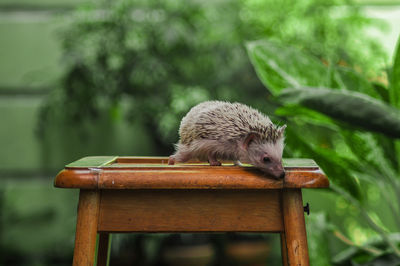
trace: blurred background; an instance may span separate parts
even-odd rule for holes
[[[72,261],[78,192],[53,188],[53,178],[65,164],[89,155],[148,155],[169,156],[177,139],[180,119],[194,104],[211,99],[237,101],[250,105],[269,115],[274,122],[288,125],[284,157],[307,157],[315,159],[331,179],[330,190],[304,191],[303,200],[311,203],[311,215],[306,217],[311,265],[400,265],[400,112],[400,48],[396,45],[400,30],[400,1],[388,0],[298,0],[220,0],[216,1],[148,0],[97,1],[75,0],[0,0],[0,265],[70,265]],[[140,235],[113,235],[110,265],[281,265],[279,237],[253,234],[174,235],[166,234]]]

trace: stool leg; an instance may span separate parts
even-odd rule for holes
[[[287,251],[286,241],[286,237],[284,232],[283,231],[280,235],[281,247],[282,264],[284,266],[288,266]]]
[[[98,221],[99,205],[99,192],[90,190],[80,190],[78,210],[76,230],[75,243],[73,262],[73,266],[93,266],[95,257],[96,244],[97,230]]]
[[[306,233],[301,189],[285,189],[283,192],[283,208],[286,246],[287,246],[287,254],[289,265],[294,265],[298,266],[309,265],[309,259]]]
[[[97,266],[108,266],[109,252],[111,242],[110,239],[110,234],[106,233],[100,233],[98,247],[98,253],[97,262]]]

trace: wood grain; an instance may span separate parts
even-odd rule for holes
[[[213,167],[198,161],[191,161],[187,163],[167,166],[167,157],[109,157],[86,157],[66,166],[56,177],[54,186],[64,188],[81,188],[80,196],[73,265],[93,265],[97,232],[100,232],[98,262],[99,266],[107,262],[108,233],[113,232],[274,232],[281,233],[282,258],[284,265],[309,265],[309,261],[301,192],[301,188],[318,188],[329,187],[329,181],[313,160],[305,159],[290,159],[285,161],[285,180],[277,180],[270,178],[251,166],[243,167],[234,166],[228,163],[218,167]]]
[[[73,266],[93,266],[95,257],[97,231],[99,208],[99,195],[98,191],[86,190],[80,190],[78,210],[76,230],[75,243],[73,262]]]
[[[152,164],[152,162],[159,162],[166,157],[152,157],[146,158],[138,157],[123,157],[110,160],[115,163],[108,164],[104,162],[111,159],[107,157],[97,163],[104,163],[97,167],[82,167],[82,165],[87,165],[95,160],[81,162],[74,167],[67,167],[57,175],[54,183],[56,187],[67,188],[102,189],[271,189],[294,188],[321,188],[329,186],[329,182],[325,175],[315,164],[312,160],[304,159],[293,159],[292,161],[296,163],[285,169],[286,175],[284,180],[276,180],[265,175],[258,170],[252,167],[242,167],[230,165],[218,166],[212,166],[190,163],[171,166],[159,164]],[[295,168],[296,164],[300,165]]]
[[[282,214],[280,208],[279,191],[273,190],[268,191],[256,190],[217,191],[211,190],[103,190],[102,196],[99,220],[99,231],[110,232],[222,232],[230,231],[245,232],[279,232],[283,230]]]
[[[91,189],[97,189],[98,187],[99,171],[94,171],[87,169],[65,169],[60,171],[56,177],[54,181],[54,186],[60,188],[70,188]]]
[[[246,170],[232,167],[205,167],[194,169],[172,169],[156,170],[150,169],[126,170],[122,169],[118,170],[114,170],[108,169],[101,172],[98,187],[101,189],[273,189],[282,188],[284,182],[264,177],[257,170],[253,169]]]
[[[288,266],[288,256],[287,252],[286,237],[284,232],[283,232],[281,233],[280,234],[281,252],[282,261],[282,265],[284,266]]]
[[[287,252],[288,262],[289,265],[304,266],[309,265],[309,260],[307,240],[304,216],[302,197],[301,190],[299,189],[286,189],[283,191],[282,198],[283,218],[284,222]]]

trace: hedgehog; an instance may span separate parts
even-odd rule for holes
[[[269,118],[255,109],[240,103],[234,103],[219,101],[207,101],[194,106],[182,119],[179,130],[180,140],[175,146],[176,150],[174,154],[169,157],[168,164],[182,163],[192,159],[197,159],[203,161],[208,161],[211,166],[221,166],[220,160],[224,160],[233,161],[235,165],[241,165],[245,163],[251,164],[262,171],[267,175],[276,179],[283,179],[285,174],[282,162],[282,154],[284,146],[284,133],[286,125],[280,127],[273,124]]]

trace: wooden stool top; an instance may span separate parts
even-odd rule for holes
[[[251,166],[235,166],[231,163],[225,163],[221,166],[210,166],[205,162],[192,161],[184,164],[168,165],[168,157],[134,157],[103,156],[99,157],[86,157],[67,165],[56,177],[54,183],[55,187],[64,188],[97,189],[272,189],[295,188],[324,188],[329,187],[329,180],[314,161],[310,159],[283,159],[286,174],[284,180],[277,180],[267,177],[260,171]]]

